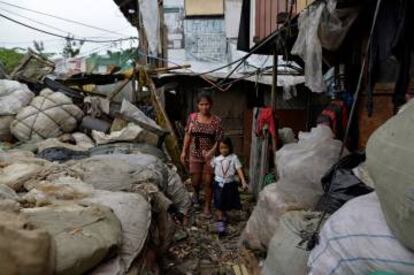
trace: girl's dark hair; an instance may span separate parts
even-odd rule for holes
[[[223,137],[225,138],[221,141],[219,142],[226,145],[227,147],[228,145],[229,151],[230,154],[234,153],[234,150],[232,140],[231,141],[230,137]]]
[[[207,92],[203,91],[204,92],[200,92],[197,97],[197,104],[201,102],[200,101],[204,99],[208,101],[211,105],[213,104],[213,100],[211,94]]]

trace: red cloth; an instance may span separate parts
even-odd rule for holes
[[[263,129],[265,125],[268,125],[268,130],[272,137],[277,138],[277,130],[275,117],[272,108],[268,107],[264,108],[261,108],[257,119],[256,135],[261,137],[263,134]]]

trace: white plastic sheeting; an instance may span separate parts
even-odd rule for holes
[[[371,194],[353,199],[347,203],[327,220],[320,233],[320,238],[319,245],[312,250],[308,263],[310,270],[310,275],[343,274],[370,274],[375,271],[389,272],[391,274],[414,274],[414,253],[403,246],[393,234],[385,221],[376,193]]]
[[[358,8],[336,9],[337,5],[337,0],[329,0],[327,1],[321,1],[317,4],[311,5],[300,14],[299,19],[299,32],[298,37],[292,49],[291,53],[300,57],[305,61],[305,75],[306,85],[312,92],[319,93],[325,92],[326,88],[323,77],[322,66],[322,47],[329,50],[335,50],[339,48],[352,24],[355,20],[358,14]]]
[[[140,15],[142,19],[145,30],[146,35],[148,42],[149,50],[151,54],[157,54],[159,45],[160,35],[160,19],[158,5],[158,0],[138,0]]]

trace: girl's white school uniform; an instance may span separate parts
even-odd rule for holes
[[[214,169],[215,177],[215,181],[219,183],[220,187],[223,187],[225,183],[235,182],[235,176],[237,172],[238,169],[242,168],[242,165],[237,156],[238,155],[232,154],[227,155],[229,156],[225,156],[221,155],[217,157],[216,157],[211,161],[211,165]]]

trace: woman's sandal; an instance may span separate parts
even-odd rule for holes
[[[207,219],[211,219],[213,217],[211,213],[205,213],[205,211],[202,215],[203,217]]]

